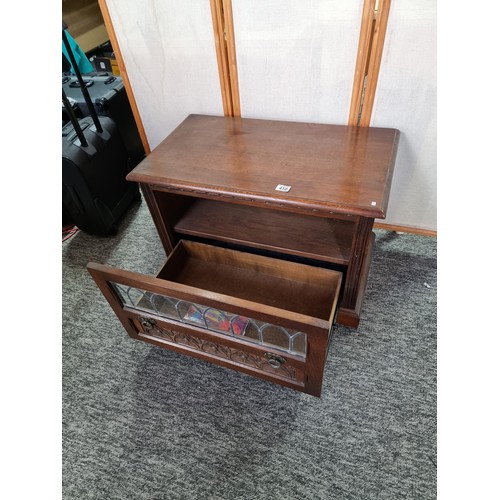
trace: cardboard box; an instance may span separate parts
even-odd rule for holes
[[[118,64],[115,58],[109,57],[92,57],[91,61],[96,71],[104,71],[109,72],[116,76],[120,76],[120,72],[119,69]]]

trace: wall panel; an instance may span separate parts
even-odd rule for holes
[[[107,0],[110,15],[151,150],[152,150],[190,113],[223,115],[223,113],[209,0],[143,0],[135,2],[125,2],[117,0]]]
[[[241,112],[244,117],[346,124],[348,120],[363,6],[363,0],[232,0]],[[142,0],[138,2],[106,1],[151,150],[155,148],[189,113],[223,114],[210,4],[209,0]],[[436,230],[436,0],[422,0],[417,4],[409,0],[392,1],[372,116],[371,126],[397,127],[402,132],[386,223],[431,230]]]
[[[290,120],[343,124],[347,123],[354,75],[363,2],[359,0],[251,0],[233,0],[233,12],[241,106],[241,115],[245,117]]]
[[[437,136],[436,15],[436,0],[423,0],[416,2],[409,0],[398,0],[392,2],[371,122],[371,126],[392,127],[400,129],[401,135],[386,222],[389,224],[411,226],[423,229],[436,230],[437,202],[436,174],[437,166],[436,140]]]

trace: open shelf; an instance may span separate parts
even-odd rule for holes
[[[352,221],[315,217],[282,211],[205,199],[191,198],[189,202],[179,214],[178,220],[173,225],[174,230],[179,236],[186,235],[228,242],[278,252],[284,252],[303,257],[344,265],[349,263],[355,226]]]

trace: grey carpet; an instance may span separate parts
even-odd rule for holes
[[[361,322],[357,331],[337,326],[330,349],[322,395],[319,399],[217,366],[130,339],[85,269],[87,262],[94,261],[145,273],[155,273],[165,257],[144,200],[129,210],[116,237],[100,238],[80,232],[63,244],[63,499],[277,499],[281,500],[328,499],[431,499],[436,497],[436,239],[377,230],[374,255]]]

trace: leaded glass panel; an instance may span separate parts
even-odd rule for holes
[[[241,315],[232,314],[217,308],[204,306],[193,302],[181,300],[164,295],[147,291],[134,287],[125,286],[117,283],[111,283],[125,306],[138,310],[152,313],[156,315],[234,337],[264,346],[268,346],[285,351],[289,353],[305,357],[306,353],[307,337],[305,333],[260,321]]]

